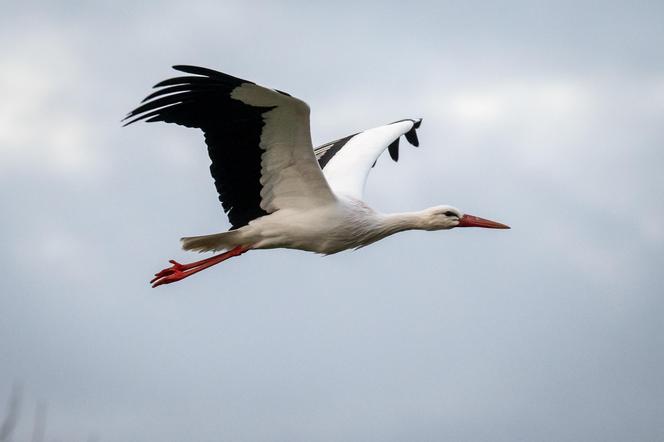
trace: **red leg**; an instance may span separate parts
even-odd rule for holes
[[[227,252],[198,261],[186,264],[181,264],[173,260],[168,261],[174,265],[157,273],[150,282],[153,288],[163,284],[169,284],[178,281],[201,271],[226,260],[232,257],[237,256],[249,250],[249,248],[238,246]]]

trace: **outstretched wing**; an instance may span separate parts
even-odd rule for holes
[[[333,202],[335,198],[316,160],[311,141],[308,104],[281,91],[271,89],[207,68],[179,65],[172,68],[190,75],[168,79],[155,85],[158,90],[144,99],[143,104],[128,114],[126,125],[142,120],[149,122],[163,121],[203,130],[211,162],[210,169],[221,203],[234,229],[244,226],[254,219],[283,208],[311,208]]]
[[[364,131],[320,146],[315,149],[316,157],[329,184],[335,193],[346,195],[358,199],[362,199],[365,185],[370,169],[374,166],[379,156],[387,149],[392,159],[398,162],[399,150],[399,139],[404,134],[407,141],[415,146],[419,145],[416,130],[421,124],[421,119],[407,119]]]

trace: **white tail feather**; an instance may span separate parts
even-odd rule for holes
[[[192,251],[204,252],[213,251],[220,251],[229,250],[241,244],[237,243],[238,235],[238,231],[229,231],[226,232],[208,235],[180,238],[183,250]]]

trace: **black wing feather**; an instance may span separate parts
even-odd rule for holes
[[[390,155],[391,158],[396,162],[398,162],[399,154],[399,143],[400,137],[399,137],[393,141],[388,147],[388,151]]]
[[[203,130],[211,162],[210,169],[220,201],[234,229],[247,225],[251,220],[267,214],[260,206],[262,185],[260,183],[262,150],[259,146],[261,134],[264,125],[263,114],[274,108],[250,106],[231,98],[232,91],[241,85],[254,83],[213,70],[196,66],[178,65],[174,69],[192,75],[172,78],[158,83],[154,88],[162,88],[147,97],[141,105],[127,115],[127,125],[142,120],[149,122],[163,121]]]
[[[411,130],[406,133],[405,136],[408,142],[414,146],[417,147],[419,146],[419,142],[416,131],[414,126]]]
[[[349,136],[327,143],[318,147],[314,149],[315,155],[322,170],[325,167],[332,157],[334,157],[339,150],[345,146],[347,142],[357,134],[354,134]]]
[[[178,84],[180,85],[171,86],[160,89],[149,95],[140,102],[143,103],[149,100],[161,96],[171,94],[176,92],[189,91],[191,86],[187,84]],[[201,85],[196,88],[202,92],[206,90],[214,90],[215,86],[213,85],[207,86]]]

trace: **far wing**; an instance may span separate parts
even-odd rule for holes
[[[416,130],[421,124],[421,119],[406,119],[382,126],[374,128],[322,145],[314,149],[317,159],[330,186],[335,193],[352,197],[358,199],[362,199],[365,185],[369,172],[385,149],[389,151],[391,157],[394,161],[398,161],[400,136],[404,135],[409,142],[415,146],[419,145]]]

